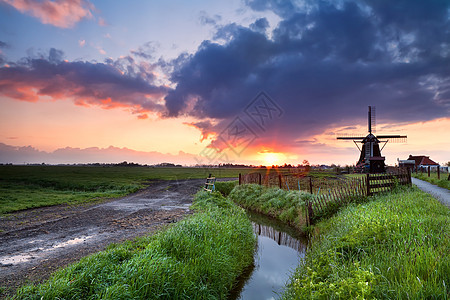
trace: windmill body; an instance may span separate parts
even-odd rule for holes
[[[337,137],[337,139],[344,140],[353,140],[360,151],[360,156],[356,166],[359,171],[366,173],[381,173],[385,172],[385,157],[381,155],[381,151],[388,141],[403,140],[408,136],[394,135],[381,135],[375,136],[372,132],[372,128],[374,128],[375,120],[375,108],[369,105],[368,118],[368,136],[343,136]],[[384,143],[383,147],[380,150],[380,144]],[[362,144],[362,148],[359,148],[358,143]]]

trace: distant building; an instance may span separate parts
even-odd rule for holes
[[[415,170],[422,168],[425,168],[429,166],[435,168],[439,166],[439,164],[430,159],[429,156],[417,156],[409,155],[408,159],[406,160],[399,160],[399,166],[409,167]]]

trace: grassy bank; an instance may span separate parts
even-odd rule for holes
[[[56,273],[45,284],[23,287],[16,295],[17,299],[153,299],[157,298],[170,299],[225,299],[237,278],[247,266],[253,262],[253,254],[256,241],[252,231],[252,227],[244,211],[218,193],[199,192],[196,196],[193,208],[197,213],[155,235],[118,245],[110,246],[107,250],[88,257]]]
[[[450,190],[450,180],[447,179],[449,174],[445,173],[440,174],[440,179],[438,179],[437,173],[431,173],[429,178],[427,173],[422,173],[424,174],[418,173],[412,173],[412,176],[421,180],[423,180],[443,188]]]
[[[299,229],[302,229],[306,224],[304,208],[304,201],[312,198],[311,194],[299,191],[288,191],[276,188],[270,188],[254,184],[247,184],[245,185],[237,186],[229,193],[229,198],[239,205],[253,211],[273,217],[283,222]]]
[[[31,208],[63,204],[75,204],[109,198],[120,197],[143,188],[150,180],[168,180],[204,178],[210,173],[217,177],[238,177],[239,173],[248,173],[254,169],[217,168],[213,169],[191,168],[159,168],[111,166],[107,167],[95,166],[11,166],[1,165],[0,170],[0,214]]]
[[[293,275],[292,280],[283,297],[285,299],[369,299],[373,298],[386,299],[448,299],[450,280],[450,258],[448,254],[450,249],[450,211],[429,195],[420,191],[416,188],[403,188],[387,194],[376,196],[369,202],[362,204],[354,204],[342,209],[334,216],[317,224],[316,229],[317,234],[313,239],[312,246],[304,260]]]

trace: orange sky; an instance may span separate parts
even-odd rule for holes
[[[142,120],[122,109],[104,109],[94,106],[88,107],[75,105],[68,101],[44,101],[31,103],[3,98],[0,114],[1,126],[0,142],[11,146],[32,146],[39,150],[50,152],[64,147],[83,148],[95,147],[104,148],[111,146],[146,152],[154,151],[176,155],[180,151],[198,156],[212,140],[212,136],[200,143],[201,134],[199,130],[183,123],[193,122],[192,118],[183,118],[161,119],[151,115],[148,119]],[[228,151],[228,161],[234,163],[271,164],[290,163],[296,165],[306,159],[314,164],[354,164],[358,158],[358,150],[352,141],[339,141],[335,139],[336,133],[346,132],[344,127],[330,129],[320,135],[310,136],[308,145],[295,148],[284,148],[280,145],[274,144],[262,145],[257,138],[240,156]],[[407,143],[388,143],[383,151],[387,163],[391,165],[396,163],[397,158],[406,159],[409,154],[420,155],[428,155],[437,162],[444,163],[450,160],[449,152],[450,142],[448,131],[450,127],[450,117],[431,121],[401,125],[393,127],[383,123],[377,126],[379,133],[408,135]],[[349,126],[358,125],[350,133],[365,133],[367,124],[348,124]],[[187,164],[196,163],[191,160]]]

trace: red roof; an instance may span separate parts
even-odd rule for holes
[[[433,161],[428,157],[430,156],[414,156],[410,155],[408,159],[409,160],[414,160],[416,166],[421,165],[439,165],[439,164]]]

